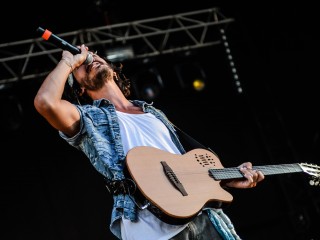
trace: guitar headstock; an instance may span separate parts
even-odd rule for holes
[[[311,176],[311,180],[309,181],[310,185],[315,186],[316,186],[320,185],[320,167],[314,164],[301,163],[299,164],[303,171]]]

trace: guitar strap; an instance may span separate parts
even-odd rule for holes
[[[199,148],[206,149],[210,151],[218,157],[218,156],[211,148],[207,147],[206,147],[198,141],[172,123],[176,130],[178,130],[178,135],[184,147],[186,147],[187,152],[188,151],[192,149]]]

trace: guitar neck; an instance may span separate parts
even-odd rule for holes
[[[264,175],[274,175],[281,174],[294,173],[303,172],[303,170],[299,164],[297,163],[293,163],[295,164],[288,164],[270,165],[258,166],[254,166],[252,169],[261,171]],[[243,178],[243,176],[238,167],[230,167],[232,168],[213,169],[209,169],[210,175],[216,180],[223,180],[230,179]]]

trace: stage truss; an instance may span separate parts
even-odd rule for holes
[[[222,44],[221,29],[224,30],[234,19],[225,17],[217,7],[207,9],[130,22],[85,29],[64,33],[53,33],[68,42],[76,46],[84,43],[91,49],[95,49],[102,55],[107,55],[108,51],[126,48],[129,47],[133,54],[130,55],[130,60],[135,60],[154,57],[166,54],[173,54],[180,52]],[[42,77],[48,74],[61,58],[61,50],[48,41],[44,41],[39,34],[39,38],[25,40],[14,42],[0,44],[0,89],[18,82]],[[45,29],[46,26],[38,26]],[[122,59],[125,61],[129,59]]]

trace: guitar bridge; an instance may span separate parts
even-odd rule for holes
[[[184,188],[182,184],[179,180],[175,173],[173,171],[165,161],[161,161],[162,167],[163,165],[164,172],[167,177],[172,184],[180,191],[183,196],[187,196],[188,195]]]

